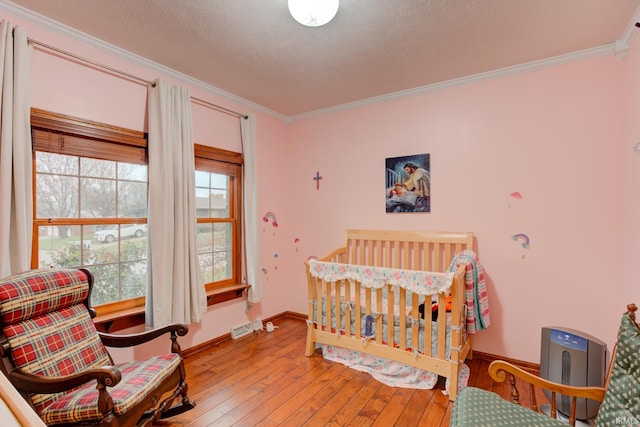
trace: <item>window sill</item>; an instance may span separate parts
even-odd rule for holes
[[[94,319],[94,323],[98,331],[111,333],[120,330],[143,324],[145,323],[145,306],[136,306],[138,307],[128,308],[96,316]],[[245,284],[239,284],[206,291],[208,306],[228,301],[242,297],[244,293],[250,286]]]

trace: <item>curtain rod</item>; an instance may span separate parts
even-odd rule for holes
[[[142,78],[93,61],[44,43],[31,38],[27,38],[28,43],[68,56],[75,59],[109,71],[113,73],[121,75],[140,83],[154,87],[155,87],[156,83]],[[211,108],[226,114],[241,118],[247,119],[249,117],[245,114],[242,114],[235,111],[192,96],[191,101],[200,105]]]

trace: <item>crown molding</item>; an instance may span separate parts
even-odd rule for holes
[[[625,59],[628,50],[636,36],[638,29],[634,24],[640,21],[640,6],[636,11],[625,32],[619,40],[608,44],[563,55],[450,80],[378,96],[291,116],[287,116],[174,70],[127,51],[41,15],[5,0],[0,0],[0,11],[16,17],[44,29],[64,36],[72,40],[96,49],[113,56],[183,82],[211,94],[280,120],[286,124],[333,113],[401,99],[448,88],[470,84],[482,81],[588,59],[613,54]]]
[[[44,16],[5,0],[0,0],[0,12],[6,13],[38,27],[66,37],[74,41],[96,49],[115,57],[151,70],[168,77],[192,86],[211,94],[243,106],[254,111],[260,112],[286,122],[288,118],[284,115],[216,87],[130,52],[53,20]]]
[[[639,31],[635,24],[640,22],[640,7],[638,7],[631,20],[627,26],[625,31],[618,41],[616,41],[616,45],[615,52],[618,57],[622,59],[626,59],[628,51],[634,40],[636,36],[638,31]]]
[[[535,70],[612,54],[616,51],[616,43],[611,43],[606,45],[545,59],[468,76],[387,94],[323,109],[313,111],[289,117],[290,122],[316,117],[322,115],[400,99],[435,91],[474,83],[482,81]]]

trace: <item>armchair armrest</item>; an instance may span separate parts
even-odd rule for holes
[[[571,411],[569,424],[574,426],[575,420],[575,414],[577,403],[577,398],[585,398],[600,402],[604,400],[605,389],[601,387],[583,387],[573,386],[552,382],[532,374],[517,367],[507,362],[499,360],[494,360],[489,367],[489,373],[493,380],[499,382],[504,382],[508,376],[511,387],[511,401],[520,405],[519,393],[516,386],[515,377],[530,385],[531,406],[535,411],[539,411],[535,395],[535,387],[550,391],[552,395],[551,400],[551,416],[556,419],[556,393],[571,397]]]
[[[22,391],[30,393],[43,393],[45,394],[63,392],[75,388],[93,380],[97,380],[99,386],[106,387],[104,386],[112,387],[121,381],[121,372],[116,368],[112,366],[103,366],[103,367],[91,369],[80,373],[69,375],[54,377],[45,377],[40,375],[36,375],[16,370],[11,371],[8,376],[10,380],[16,388]]]
[[[133,334],[113,334],[98,332],[99,335],[104,345],[108,347],[129,347],[141,344],[152,340],[158,337],[168,333],[170,334],[172,343],[172,352],[180,354],[180,349],[176,339],[177,335],[184,336],[188,333],[188,326],[183,324],[172,324],[160,328]]]

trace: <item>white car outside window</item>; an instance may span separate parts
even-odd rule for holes
[[[118,234],[118,226],[111,226],[107,229],[99,230],[94,233],[93,240],[104,243],[110,243],[120,238],[142,237],[147,231],[147,224],[128,224],[120,226],[120,231]]]

